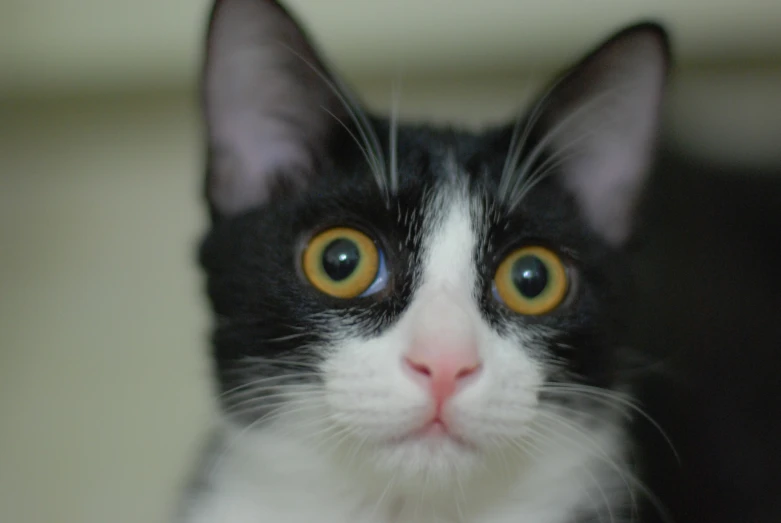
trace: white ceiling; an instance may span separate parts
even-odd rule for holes
[[[448,72],[469,68],[550,68],[576,55],[619,26],[639,18],[656,17],[668,22],[674,31],[677,51],[685,60],[738,62],[755,57],[778,59],[781,55],[781,0],[467,0],[288,0],[287,4],[302,19],[335,62],[348,74],[362,76],[398,70],[402,64],[406,74]],[[5,0],[0,8],[0,93],[179,85],[191,83],[197,69],[205,19],[211,0]]]

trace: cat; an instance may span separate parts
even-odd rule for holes
[[[199,254],[214,315],[213,358],[221,415],[215,438],[183,503],[181,520],[187,523],[332,523],[449,522],[472,523],[627,521],[646,491],[634,475],[629,419],[639,414],[632,397],[629,309],[632,281],[626,249],[654,155],[670,60],[669,40],[662,26],[644,21],[616,33],[551,83],[525,115],[478,133],[399,123],[394,113],[387,119],[368,114],[322,59],[292,15],[271,0],[217,0],[210,17],[202,89],[208,144],[205,192],[211,220]]]

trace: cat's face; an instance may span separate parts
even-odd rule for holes
[[[259,431],[278,431],[348,466],[359,466],[400,479],[446,480],[490,464],[562,459],[582,454],[591,439],[613,432],[620,418],[614,394],[628,385],[621,380],[627,279],[620,249],[630,233],[633,206],[639,194],[652,145],[666,65],[664,39],[657,29],[645,25],[616,37],[558,81],[528,115],[513,125],[479,134],[432,130],[366,117],[323,70],[320,61],[292,20],[275,3],[256,0],[221,0],[212,17],[205,81],[205,102],[210,141],[210,167],[207,188],[214,224],[203,244],[201,258],[208,275],[209,293],[217,318],[213,349],[224,411],[240,426]]]

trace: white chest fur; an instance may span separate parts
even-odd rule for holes
[[[599,434],[599,449],[572,446],[562,447],[559,453],[546,453],[546,458],[530,462],[527,470],[486,470],[485,476],[466,479],[451,491],[410,493],[403,491],[390,481],[383,484],[333,465],[312,449],[285,435],[264,429],[260,434],[242,438],[227,437],[210,470],[203,471],[207,487],[191,494],[186,507],[183,523],[259,523],[274,522],[299,523],[573,523],[579,514],[600,514],[608,519],[630,501],[629,483],[618,468],[623,452],[620,434],[614,430]]]

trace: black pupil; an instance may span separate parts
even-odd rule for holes
[[[339,238],[330,242],[325,248],[323,252],[322,261],[323,268],[327,275],[335,281],[342,281],[351,276],[360,263],[360,252],[358,247],[353,241],[343,238]]]
[[[513,265],[512,270],[512,282],[523,296],[530,299],[538,297],[546,289],[549,279],[548,271],[545,265],[537,256],[531,255],[521,256]]]

